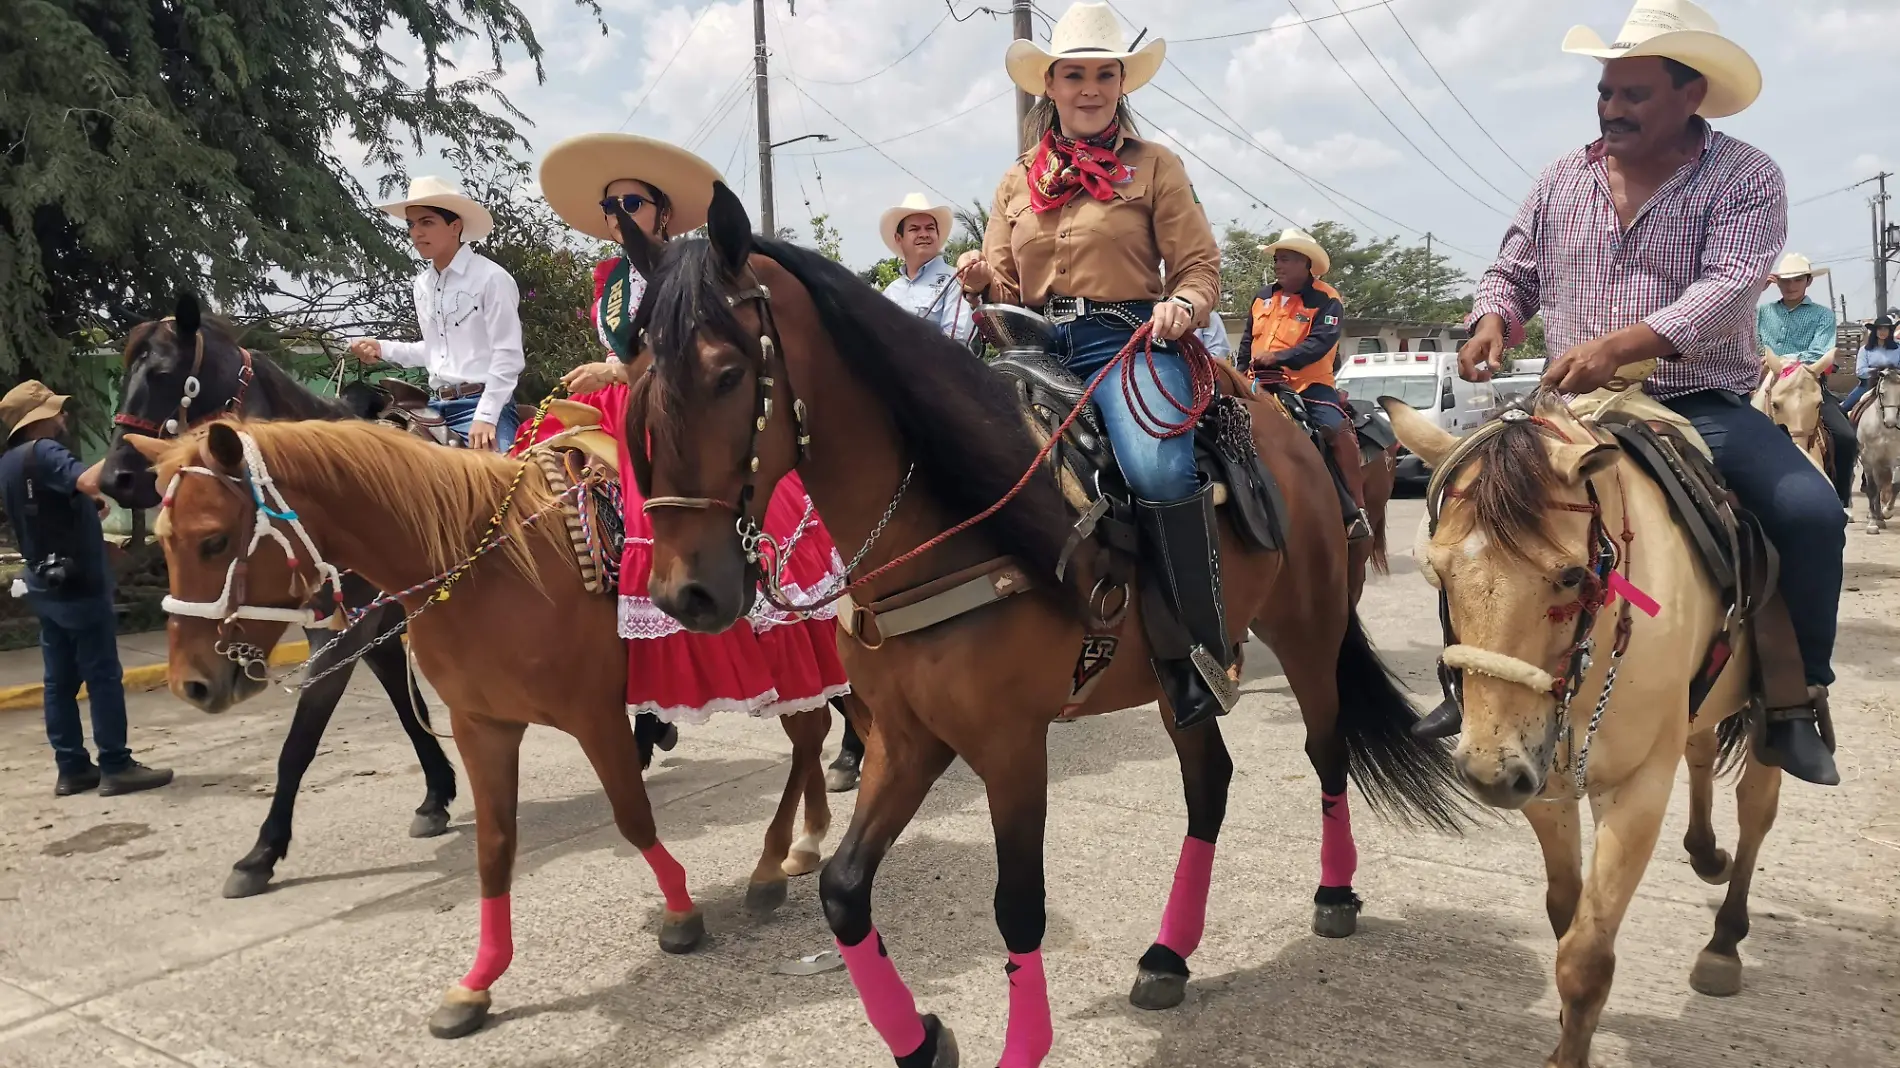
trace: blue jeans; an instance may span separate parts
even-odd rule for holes
[[[1299,396],[1312,403],[1307,404],[1307,411],[1315,424],[1330,430],[1338,430],[1347,424],[1342,409],[1345,403],[1334,387],[1323,383],[1314,383],[1299,391]]]
[[[1832,486],[1776,423],[1749,405],[1744,397],[1727,391],[1711,390],[1668,399],[1665,406],[1688,418],[1710,448],[1716,466],[1745,508],[1756,516],[1780,555],[1779,589],[1787,605],[1809,685],[1830,685],[1834,678],[1831,662],[1844,569],[1845,517]]]
[[[1194,439],[1191,433],[1169,438],[1154,438],[1138,423],[1123,393],[1119,371],[1111,371],[1093,397],[1126,483],[1138,498],[1159,504],[1192,496],[1201,486],[1194,462]],[[1134,331],[1118,321],[1091,315],[1056,328],[1056,351],[1068,368],[1086,381],[1121,351]],[[1137,356],[1133,375],[1136,388],[1153,417],[1167,423],[1184,418],[1154,382],[1157,372],[1169,395],[1186,404],[1191,400],[1191,380],[1184,360],[1173,345],[1157,346],[1152,374],[1144,357]]]
[[[36,595],[29,600],[39,619],[44,671],[44,712],[46,732],[61,773],[83,772],[92,766],[80,717],[77,694],[82,682],[89,690],[93,734],[100,770],[110,774],[124,769],[132,760],[127,744],[127,718],[121,668],[116,641],[116,619],[110,596],[66,600]]]
[[[1861,378],[1842,402],[1842,406],[1846,411],[1851,412],[1854,406],[1858,401],[1871,387],[1871,378]]]
[[[478,396],[435,402],[435,406],[441,412],[450,428],[466,437],[473,422],[476,409],[482,397]],[[495,429],[498,451],[506,452],[512,445],[518,429],[519,421],[513,402],[505,404],[498,418]]]

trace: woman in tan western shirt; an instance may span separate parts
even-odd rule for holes
[[[997,191],[983,249],[966,253],[959,262],[965,291],[993,302],[1023,304],[1055,321],[1057,353],[1069,369],[1086,380],[1117,354],[1140,325],[1151,321],[1158,345],[1155,359],[1160,385],[1143,362],[1133,377],[1148,412],[1168,419],[1176,411],[1162,391],[1184,402],[1191,394],[1188,368],[1172,342],[1205,321],[1220,290],[1218,245],[1179,157],[1164,147],[1137,138],[1124,94],[1151,79],[1166,52],[1160,39],[1132,53],[1106,4],[1076,4],[1057,22],[1048,52],[1026,40],[1012,44],[1006,65],[1021,89],[1042,97],[1026,120],[1036,144],[1006,173]],[[1140,426],[1119,384],[1110,382],[1093,395],[1118,461],[1139,508],[1149,558],[1168,569],[1175,609],[1197,647],[1191,659],[1155,662],[1178,727],[1191,726],[1221,712],[1233,650],[1222,615],[1211,487],[1203,485],[1195,469],[1192,434],[1156,439]]]

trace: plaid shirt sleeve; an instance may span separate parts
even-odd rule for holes
[[[1486,314],[1497,314],[1505,323],[1507,347],[1516,346],[1524,340],[1524,324],[1540,309],[1541,283],[1537,255],[1541,239],[1542,209],[1552,178],[1553,169],[1545,171],[1524,201],[1507,229],[1497,258],[1479,279],[1473,307],[1465,325],[1472,328]]]
[[[1720,199],[1708,222],[1697,280],[1677,300],[1642,320],[1666,340],[1679,355],[1694,356],[1751,325],[1747,320],[1775,258],[1786,241],[1788,209],[1784,176],[1778,167],[1764,159],[1760,165],[1737,176],[1733,193]]]

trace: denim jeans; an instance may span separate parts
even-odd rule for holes
[[[1337,430],[1346,425],[1343,409],[1345,402],[1333,386],[1322,383],[1313,383],[1298,392],[1302,399],[1308,401],[1307,410],[1314,423],[1326,429]]]
[[[1842,407],[1850,412],[1862,396],[1870,389],[1872,378],[1863,378],[1858,380],[1856,385],[1842,402]]]
[[[436,400],[435,405],[442,414],[450,428],[466,437],[473,422],[476,409],[481,397],[477,396],[451,400]],[[513,403],[507,403],[498,417],[495,429],[498,451],[506,452],[512,445],[518,429],[519,420]]]
[[[1093,397],[1126,482],[1137,497],[1157,504],[1180,500],[1200,489],[1194,461],[1194,441],[1192,433],[1157,439],[1142,428],[1124,395],[1119,370],[1110,372]],[[1102,316],[1089,316],[1056,327],[1056,351],[1069,369],[1086,381],[1119,353],[1134,332],[1122,323]],[[1191,400],[1191,381],[1184,358],[1172,344],[1156,346],[1152,373],[1145,357],[1137,356],[1132,378],[1149,414],[1166,423],[1184,418],[1155,382],[1157,373],[1168,394],[1185,404]]]
[[[69,600],[42,596],[29,598],[39,619],[44,671],[44,712],[46,732],[61,773],[83,772],[91,766],[76,695],[82,683],[88,688],[93,732],[100,769],[108,774],[122,770],[132,761],[127,744],[127,717],[113,606],[109,595]]]
[[[1690,420],[1713,454],[1715,464],[1743,506],[1757,517],[1780,557],[1779,588],[1787,605],[1809,685],[1830,685],[1834,678],[1830,660],[1836,639],[1837,613],[1842,584],[1846,520],[1832,486],[1780,427],[1738,394],[1712,389],[1669,399],[1664,404]]]

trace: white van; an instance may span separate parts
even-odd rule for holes
[[[1347,357],[1336,374],[1337,389],[1348,398],[1375,401],[1382,396],[1394,396],[1433,420],[1446,431],[1460,436],[1479,426],[1493,407],[1495,394],[1490,383],[1465,382],[1457,373],[1457,352],[1364,352]],[[1406,481],[1425,481],[1430,475],[1422,460],[1400,447],[1397,477]]]

